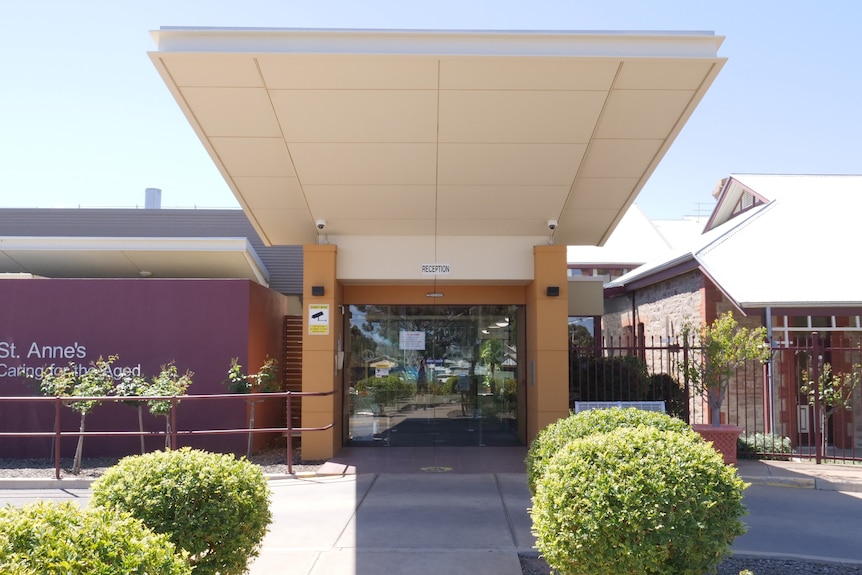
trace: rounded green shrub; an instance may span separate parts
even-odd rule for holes
[[[549,459],[570,441],[598,433],[605,433],[621,427],[631,427],[646,426],[689,434],[693,437],[699,437],[688,424],[681,420],[662,413],[630,408],[610,408],[584,411],[553,423],[541,431],[531,444],[526,459],[526,466],[528,485],[531,493],[535,495],[535,487],[538,480],[544,472]]]
[[[18,508],[9,506],[0,509],[0,573],[8,575],[108,575],[143,574],[190,575],[192,570],[181,554],[175,553],[175,548],[165,535],[155,533],[131,516],[104,509],[83,509],[71,502],[38,502]]]
[[[156,452],[122,459],[93,484],[93,504],[130,513],[156,532],[166,534],[176,546],[188,552],[195,575],[232,575],[244,573],[250,559],[258,555],[261,542],[271,521],[270,492],[266,479],[259,467],[243,459],[239,460],[232,456],[184,448],[178,451]]]
[[[710,445],[688,434],[642,426],[635,428],[624,428],[571,441],[549,460],[546,472],[538,479],[531,514],[538,548],[550,566],[559,572],[583,575],[702,575],[713,572],[727,554],[730,543],[746,530],[739,518],[746,513],[742,501],[744,484],[732,467],[724,465],[722,458]]]

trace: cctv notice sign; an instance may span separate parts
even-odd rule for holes
[[[329,304],[309,304],[308,309],[308,331],[309,335],[329,335],[330,313],[330,308]]]

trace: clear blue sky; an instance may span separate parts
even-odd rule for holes
[[[161,26],[606,30],[708,30],[726,38],[718,54],[730,59],[637,200],[649,218],[674,218],[712,207],[711,191],[718,180],[733,172],[794,173],[862,173],[862,2],[855,0],[794,0],[700,1],[458,0],[269,0],[108,0],[58,1],[26,0],[2,3],[0,17],[0,207],[132,207],[143,204],[145,187],[161,187],[164,207],[238,207],[236,202],[145,53],[156,48],[148,32]]]

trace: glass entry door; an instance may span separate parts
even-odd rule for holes
[[[410,446],[481,446],[522,445],[518,432],[519,381],[523,381],[518,364],[518,306],[409,306],[351,305],[345,316],[346,337],[344,373],[347,444],[352,445]]]

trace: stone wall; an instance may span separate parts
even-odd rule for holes
[[[687,321],[697,324],[701,322],[700,317],[704,297],[703,290],[705,281],[701,273],[696,270],[646,287],[634,293],[606,300],[602,326],[603,335],[611,337],[616,341],[620,338],[630,337],[632,326],[642,322],[644,326],[644,335],[648,345],[651,340],[664,342],[679,335],[682,325]],[[632,298],[634,296],[637,316],[636,321],[632,321]]]

